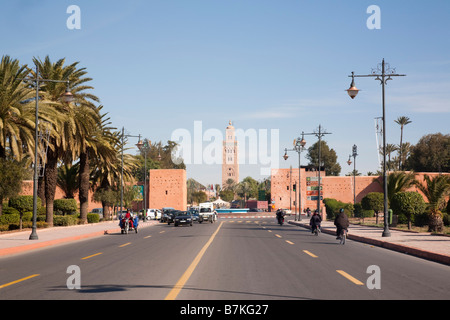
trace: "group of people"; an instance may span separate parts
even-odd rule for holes
[[[339,212],[335,218],[334,223],[337,229],[336,232],[337,239],[340,239],[340,237],[342,230],[347,230],[349,226],[349,221],[347,216],[344,211],[344,209],[340,209]],[[318,214],[318,210],[315,210],[315,211],[310,220],[311,231],[313,234],[317,227],[320,231],[321,220],[322,222],[322,217]]]

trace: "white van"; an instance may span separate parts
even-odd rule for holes
[[[208,221],[211,223],[217,221],[217,214],[215,210],[214,211],[214,207],[213,203],[209,202],[207,203],[200,203],[199,206],[199,223],[203,222],[204,221]]]
[[[145,215],[145,219],[148,220],[157,220],[161,219],[161,211],[158,209],[147,209],[147,211]]]

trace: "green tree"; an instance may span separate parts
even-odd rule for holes
[[[78,176],[79,164],[72,165],[70,164],[64,164],[58,168],[57,182],[57,186],[65,193],[65,199],[73,199],[75,193],[78,189]]]
[[[220,190],[219,196],[220,194],[221,199],[227,202],[229,202],[233,200],[234,198],[234,192],[231,190],[226,189],[221,191]]]
[[[422,137],[417,144],[411,147],[411,153],[406,162],[406,167],[417,172],[450,172],[450,134],[435,133],[437,134],[429,134]]]
[[[321,167],[325,168],[326,175],[333,176],[339,176],[341,171],[341,167],[337,160],[337,155],[334,149],[330,149],[326,141],[321,140]],[[314,143],[308,150],[306,157],[309,161],[309,166],[313,166],[318,167],[319,149],[319,142]]]
[[[65,59],[61,59],[52,64],[48,55],[43,62],[37,58],[32,59],[39,68],[40,77],[47,79],[69,81],[71,91],[75,99],[74,103],[66,103],[61,99],[67,88],[67,83],[46,82],[40,91],[43,95],[42,104],[58,113],[59,119],[54,120],[50,138],[45,171],[46,222],[51,226],[53,225],[53,203],[56,191],[57,171],[57,165],[60,160],[69,163],[80,157],[80,203],[81,207],[80,218],[84,221],[87,213],[86,184],[89,184],[89,172],[87,148],[89,147],[89,139],[95,125],[99,123],[98,119],[99,115],[92,101],[99,102],[98,98],[86,91],[94,88],[85,84],[93,79],[84,76],[88,73],[82,68],[78,68],[78,62],[65,66]]]
[[[362,209],[367,210],[372,210],[375,212],[376,216],[376,222],[378,225],[378,213],[384,211],[384,194],[380,192],[372,192],[370,193],[369,193],[362,199],[361,204]]]
[[[207,196],[205,192],[201,191],[196,191],[192,193],[192,196],[193,202],[198,204],[201,203],[206,202],[207,198]]]
[[[54,202],[54,208],[55,212],[60,212],[64,215],[69,214],[73,214],[77,212],[78,206],[76,200],[72,198],[73,199],[56,199]]]
[[[408,220],[408,229],[411,230],[411,221],[413,216],[418,215],[423,213],[426,207],[425,203],[422,196],[416,192],[399,192],[394,195],[391,202],[391,207],[396,214],[402,214],[406,216]]]
[[[9,206],[14,208],[19,211],[20,215],[20,218],[19,229],[22,230],[22,226],[23,214],[24,212],[28,212],[33,210],[33,206],[34,198],[33,196],[18,196],[10,199],[8,204]],[[37,202],[38,208],[41,204],[40,199],[38,197]]]
[[[420,191],[424,194],[428,201],[429,225],[429,232],[441,232],[443,228],[442,212],[441,211],[445,204],[445,199],[450,193],[450,175],[438,175],[432,178],[431,179],[428,175],[424,175],[424,184],[416,181],[415,184]]]
[[[1,158],[0,159],[0,216],[2,215],[3,207],[3,200],[17,196],[20,192],[22,188],[22,182],[25,175],[26,171],[24,167],[25,161],[17,162],[17,161]]]
[[[18,60],[14,60],[7,56],[3,56],[0,63],[0,158],[4,159],[8,156],[20,161],[26,149],[32,157],[34,149],[35,108],[32,99],[34,95],[34,90],[24,83],[21,79],[26,78],[29,74],[27,66],[20,66]]]
[[[399,172],[394,172],[390,173],[387,177],[387,187],[388,205],[389,205],[393,197],[396,193],[405,191],[409,188],[414,185],[415,181],[415,173],[406,173],[402,171],[397,171]],[[373,180],[380,184],[383,189],[383,184],[382,177],[378,177]]]

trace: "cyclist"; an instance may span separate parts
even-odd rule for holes
[[[340,236],[341,232],[343,229],[348,230],[349,225],[349,221],[347,216],[344,212],[344,209],[340,208],[339,212],[335,219],[334,224],[335,224],[337,228],[336,232],[337,238],[335,239],[340,239]]]
[[[320,231],[320,226],[322,219],[320,215],[318,214],[318,210],[315,210],[313,215],[310,220],[311,231],[313,234],[315,230],[317,227]]]

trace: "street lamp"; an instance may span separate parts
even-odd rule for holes
[[[286,161],[289,157],[287,154],[288,151],[294,151],[298,153],[298,157],[299,165],[298,167],[299,171],[299,184],[298,188],[299,204],[299,221],[301,221],[301,210],[302,206],[301,195],[301,152],[305,150],[306,140],[305,142],[303,131],[302,134],[302,138],[298,138],[294,140],[294,148],[288,150],[286,147],[284,156],[283,157]]]
[[[356,202],[356,187],[355,189],[356,183],[356,177],[355,179],[356,173],[356,156],[358,156],[357,151],[357,147],[355,144],[352,149],[352,155],[349,155],[349,158],[347,162],[349,166],[350,165],[352,164],[351,157],[355,158],[354,159],[353,164],[354,164],[353,177],[353,187],[354,203],[355,206]]]
[[[124,138],[127,137],[138,137],[139,141],[141,136],[140,134],[137,136],[127,134],[126,136],[124,133],[124,127],[122,128],[121,143],[121,176],[120,189],[121,193],[120,206],[120,213],[122,213],[123,207],[123,170],[124,162],[123,158],[124,144]]]
[[[315,135],[318,139],[318,189],[317,210],[320,215],[321,213],[321,206],[320,206],[322,190],[321,189],[321,141],[324,136],[331,133],[325,132],[327,131],[322,131],[322,128],[320,124],[319,127],[318,131],[314,131],[313,133],[305,133],[305,135]]]
[[[147,185],[147,165],[146,167],[147,161],[147,154],[150,149],[149,145],[152,143],[148,139],[144,139],[144,142],[140,140],[139,141],[136,145],[141,152],[144,152],[144,216],[145,216],[147,209],[147,191],[146,193]],[[150,189],[149,187],[149,191],[150,193]],[[150,176],[149,179],[150,181]]]
[[[69,90],[69,84],[70,84],[68,80],[62,80],[40,79],[39,76],[39,67],[36,63],[36,74],[35,78],[25,78],[20,80],[26,81],[30,81],[35,82],[36,93],[35,102],[35,128],[34,163],[33,186],[33,214],[32,231],[29,237],[29,240],[38,240],[38,236],[36,231],[37,227],[36,225],[37,219],[37,199],[38,197],[37,192],[39,175],[38,174],[38,146],[39,128],[38,130],[39,122],[38,116],[39,110],[39,88],[40,82],[66,83],[67,85],[65,93],[61,97],[63,102],[69,103],[74,100],[74,96]]]
[[[388,222],[388,205],[387,188],[386,165],[386,132],[385,97],[385,86],[388,80],[392,80],[392,77],[407,76],[403,74],[397,74],[394,67],[391,69],[390,65],[385,63],[385,60],[383,59],[381,64],[378,64],[376,69],[372,69],[372,74],[368,75],[355,75],[353,71],[352,74],[348,77],[352,77],[352,82],[349,89],[346,90],[351,98],[354,99],[359,91],[355,86],[354,77],[376,77],[375,80],[380,80],[382,87],[382,106],[383,138],[383,178],[384,200],[384,228],[382,236],[385,237],[390,237],[390,234]]]

